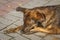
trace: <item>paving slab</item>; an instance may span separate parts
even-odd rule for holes
[[[11,37],[4,35],[6,34],[0,33],[0,40],[9,40]]]
[[[47,6],[50,5],[48,6],[55,5],[60,5],[60,0],[37,0],[39,1],[35,0],[0,0],[0,39],[2,40],[55,40],[56,39],[56,38],[60,40],[60,35],[46,35],[45,33],[41,33],[40,31],[40,33],[36,33],[29,35],[21,34],[21,32],[19,31],[16,33],[4,34],[4,30],[11,28],[13,28],[17,27],[21,25],[23,25],[23,13],[22,12],[18,12],[16,11],[16,7],[21,6],[21,7],[30,8],[39,7],[43,6]],[[1,15],[2,15],[2,16],[1,17]],[[2,30],[1,31],[1,29],[2,29]],[[13,37],[14,37],[14,38],[13,39]],[[54,38],[55,38],[55,39],[54,39]]]

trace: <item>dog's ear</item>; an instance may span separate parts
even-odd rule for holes
[[[28,8],[18,7],[17,6],[16,11],[20,11],[24,13],[26,12],[24,11]]]

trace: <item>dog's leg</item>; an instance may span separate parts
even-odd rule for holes
[[[23,28],[21,27],[23,26],[19,26],[15,28],[11,28],[3,31],[5,32],[4,33],[8,34],[11,33],[15,33]]]
[[[49,34],[55,34],[57,32],[55,30],[57,29],[53,30],[55,29],[48,30],[50,29],[39,27],[37,27],[29,31],[34,32],[41,32]]]
[[[35,28],[29,31],[35,32],[34,31],[38,32],[42,32],[49,33],[51,32],[46,29],[38,27]]]

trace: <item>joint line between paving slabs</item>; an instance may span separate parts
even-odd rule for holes
[[[12,37],[9,39],[14,39],[15,37],[9,35],[4,33],[1,33],[9,37]]]
[[[44,6],[53,0],[48,0],[47,3],[43,4],[43,6]]]
[[[33,34],[36,36],[42,38],[40,40],[44,39],[45,40],[44,38],[47,36],[40,36]]]
[[[13,21],[9,19],[2,16],[0,16],[1,17],[8,20],[9,21]],[[2,24],[3,24],[3,23],[2,22]]]
[[[22,18],[14,15],[13,15],[12,16],[20,18]],[[8,14],[10,15],[12,14]]]
[[[8,27],[9,26],[13,24],[17,21],[19,21],[19,19],[15,21],[9,25],[8,25],[5,27],[1,29],[0,30],[1,31]]]
[[[27,36],[23,36],[22,34],[16,33],[23,37],[28,39],[30,40],[32,39],[25,37]]]

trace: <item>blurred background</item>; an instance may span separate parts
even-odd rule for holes
[[[38,7],[45,6],[49,6],[56,5],[60,5],[60,0],[0,0],[0,40],[60,40],[60,35],[53,35],[55,34],[51,35],[46,35],[46,33],[41,33],[41,32],[29,35],[21,34],[19,30],[17,33],[6,34],[5,35],[3,31],[7,29],[16,27],[22,25],[23,25],[23,13],[22,12],[18,12],[16,11],[16,7],[21,6],[21,7],[30,8]]]

